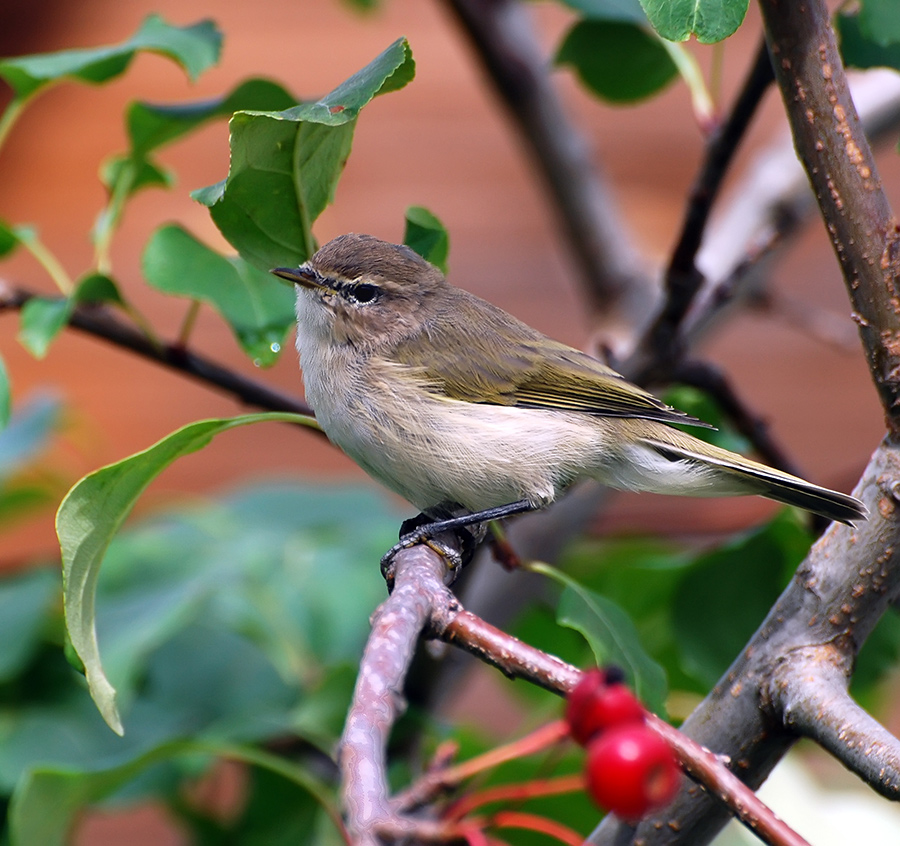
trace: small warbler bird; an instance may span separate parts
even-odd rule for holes
[[[433,525],[443,529],[539,508],[555,500],[570,484],[586,476],[617,489],[697,496],[756,494],[850,524],[867,514],[858,499],[816,485],[695,438],[671,424],[707,425],[669,406],[592,357],[549,338],[487,302],[448,283],[440,271],[410,249],[361,234],[347,234],[328,242],[299,268],[276,268],[273,273],[297,285],[297,343],[308,399],[325,434],[369,474],[434,519],[456,505],[474,514]]]

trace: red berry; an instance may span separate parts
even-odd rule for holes
[[[587,750],[586,780],[588,792],[596,803],[628,821],[637,821],[652,811],[666,805],[674,798],[680,779],[680,771],[673,752],[665,740],[649,730],[645,725],[631,723],[614,727],[592,740]]]
[[[582,678],[569,694],[566,711],[566,719],[569,724],[571,735],[580,745],[587,745],[588,741],[597,734],[616,725],[632,723],[644,723],[646,711],[631,691],[619,681],[609,684],[604,670],[592,670],[583,674]]]

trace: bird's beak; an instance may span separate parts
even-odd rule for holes
[[[325,280],[314,270],[307,265],[302,265],[295,268],[274,268],[269,272],[284,280],[289,284],[302,286],[309,289],[327,289],[328,287]]]

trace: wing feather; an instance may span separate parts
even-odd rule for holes
[[[705,423],[665,404],[652,394],[629,382],[615,371],[585,353],[550,339],[486,302],[467,295],[450,317],[451,331],[440,331],[436,326],[445,324],[449,316],[443,314],[440,324],[426,320],[420,334],[406,339],[395,348],[395,360],[416,370],[418,375],[436,392],[449,398],[479,403],[581,412],[602,417],[630,417],[707,427]]]

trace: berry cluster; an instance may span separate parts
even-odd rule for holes
[[[630,690],[624,685],[621,672],[615,668],[588,670],[568,695],[566,717],[572,738],[587,748],[586,779],[588,792],[596,803],[628,821],[636,821],[669,803],[676,793],[680,777],[680,770],[672,750],[666,741],[647,727],[645,709]]]

